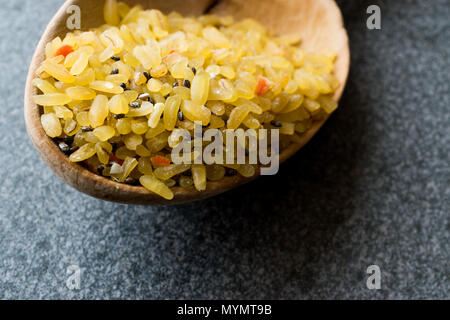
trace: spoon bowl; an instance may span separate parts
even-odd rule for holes
[[[37,47],[30,66],[25,92],[25,118],[28,134],[40,155],[57,176],[76,189],[94,197],[109,201],[132,204],[155,205],[173,205],[208,198],[244,184],[256,178],[244,178],[239,176],[227,177],[218,182],[208,182],[206,191],[198,192],[194,187],[186,188],[177,187],[173,189],[175,197],[170,202],[148,191],[144,188],[121,184],[95,174],[81,166],[72,162],[60,151],[55,143],[46,135],[40,122],[41,108],[35,104],[32,98],[37,92],[32,83],[37,69],[44,59],[45,44],[58,36],[63,36],[71,30],[67,30],[67,20],[73,13],[71,6],[76,5],[81,9],[81,29],[86,30],[104,24],[103,13],[104,1],[80,0],[68,0],[59,10],[49,24]],[[302,48],[306,51],[323,51],[329,49],[337,53],[334,72],[341,84],[334,96],[334,100],[339,100],[343,92],[349,71],[350,57],[347,34],[344,27],[341,13],[334,0],[175,0],[124,0],[129,6],[140,4],[146,9],[158,9],[166,13],[174,10],[184,15],[200,15],[206,12],[222,15],[231,15],[237,20],[244,18],[252,18],[264,24],[271,30],[279,34],[296,33],[302,36]],[[316,121],[310,130],[301,136],[301,141],[291,145],[280,153],[280,164],[292,156],[311,139],[327,120]]]

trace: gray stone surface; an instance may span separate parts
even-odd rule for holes
[[[349,83],[339,110],[312,142],[281,168],[279,176],[263,178],[249,185],[207,201],[175,207],[146,207],[112,204],[90,198],[73,190],[55,177],[39,158],[26,135],[22,113],[23,89],[29,61],[42,31],[62,1],[0,0],[0,91],[2,115],[0,121],[0,298],[38,299],[83,299],[231,298],[310,299],[449,298],[449,192],[450,101],[449,96],[450,2],[446,0],[424,1],[339,1],[344,13],[351,40],[352,64]],[[373,3],[382,6],[382,31],[370,31],[365,28],[366,7]],[[382,269],[382,290],[372,292],[366,288],[366,267],[377,263]],[[82,266],[81,291],[70,291],[66,286],[66,268],[73,263]]]

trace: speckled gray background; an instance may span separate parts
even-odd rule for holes
[[[0,91],[2,115],[0,121],[0,298],[39,299],[111,299],[247,298],[270,299],[450,298],[449,281],[449,201],[450,101],[449,96],[450,0],[418,1],[340,1],[351,38],[352,64],[349,83],[339,110],[310,144],[283,166],[278,176],[264,178],[249,185],[207,201],[176,207],[143,207],[112,204],[90,198],[73,190],[55,177],[39,158],[26,135],[23,118],[23,89],[29,61],[42,31],[62,1],[0,0]],[[382,9],[382,31],[370,31],[365,28],[366,9],[369,4],[379,4]],[[366,267],[378,263],[382,272],[382,290],[372,292],[366,288]],[[81,291],[70,291],[66,286],[66,268],[73,263],[82,267]]]

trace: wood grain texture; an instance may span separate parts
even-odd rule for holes
[[[174,188],[175,199],[171,201],[167,201],[143,188],[120,184],[92,173],[79,165],[70,162],[67,156],[60,152],[57,146],[45,133],[40,122],[41,109],[31,99],[37,93],[32,84],[36,70],[44,59],[45,44],[57,36],[63,36],[69,31],[66,27],[67,9],[74,4],[81,8],[82,18],[82,29],[86,30],[103,24],[103,1],[81,0],[69,0],[63,5],[49,24],[37,47],[30,66],[25,91],[25,118],[28,134],[40,155],[57,176],[76,189],[94,197],[109,201],[132,204],[155,205],[173,205],[208,198],[244,184],[257,178],[228,177],[219,182],[208,182],[206,191],[198,192],[193,188]],[[302,47],[307,51],[318,51],[330,49],[338,53],[334,72],[341,82],[341,86],[336,92],[334,98],[339,100],[343,92],[349,71],[350,57],[347,34],[343,24],[341,13],[334,0],[225,0],[221,1],[207,0],[124,0],[131,5],[141,4],[144,8],[157,8],[166,13],[175,10],[185,15],[199,15],[209,8],[212,13],[232,15],[237,19],[251,17],[261,22],[277,33],[299,33],[303,39]],[[311,129],[303,135],[301,143],[295,144],[284,150],[280,156],[280,162],[284,162],[308,142],[328,119],[315,123]]]

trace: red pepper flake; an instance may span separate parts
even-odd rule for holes
[[[169,55],[175,52],[175,50],[171,50],[169,53]]]
[[[155,156],[150,159],[153,164],[161,167],[165,167],[170,166],[170,160],[168,158],[161,156]]]
[[[63,55],[65,57],[71,53],[74,52],[74,48],[72,46],[68,45],[63,45],[56,51],[55,56]]]
[[[115,162],[122,166],[124,162],[124,161],[118,158],[113,154],[111,154],[110,157],[110,162]]]
[[[269,91],[271,86],[271,85],[270,81],[266,78],[261,76],[259,76],[257,82],[256,90],[255,91],[257,95],[263,95]]]

